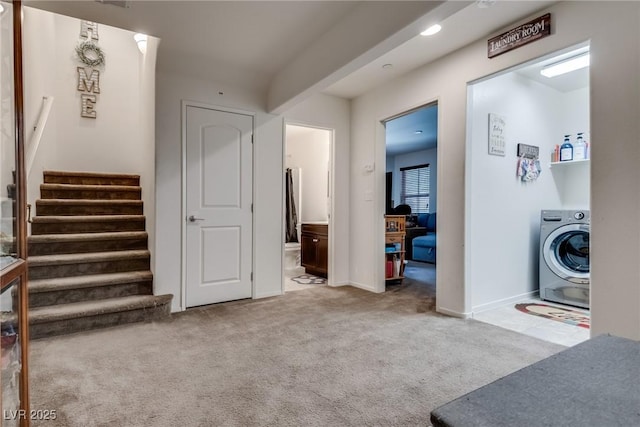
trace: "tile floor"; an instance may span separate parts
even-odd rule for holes
[[[542,317],[524,313],[515,308],[515,302],[501,307],[474,314],[473,319],[491,324],[537,338],[569,347],[589,339],[589,329],[572,325]],[[529,298],[517,303],[539,303],[571,309],[587,314],[590,312],[584,309],[563,305],[541,300],[534,298]]]
[[[312,288],[320,286],[327,286],[315,284],[311,285],[298,283],[290,279],[306,273],[304,267],[298,267],[290,270],[284,269],[284,285],[285,292],[303,290]]]

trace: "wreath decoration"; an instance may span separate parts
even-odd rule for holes
[[[91,67],[95,67],[99,66],[104,65],[105,61],[105,55],[101,48],[93,42],[89,41],[83,41],[77,45],[76,50],[75,48],[79,60],[84,64]]]

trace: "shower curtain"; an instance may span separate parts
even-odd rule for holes
[[[287,167],[286,172],[286,238],[285,242],[298,242],[297,225],[297,215],[295,203],[293,184],[292,170]]]

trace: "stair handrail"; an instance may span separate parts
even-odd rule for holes
[[[30,139],[26,149],[27,166],[26,169],[26,176],[29,176],[36,154],[38,150],[45,126],[48,119],[54,98],[53,96],[43,96],[43,103],[36,126],[34,128],[34,132]]]

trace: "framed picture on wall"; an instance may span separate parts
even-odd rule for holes
[[[489,113],[488,142],[488,154],[492,155],[505,156],[505,133],[506,121],[505,117],[499,115],[494,113]]]

